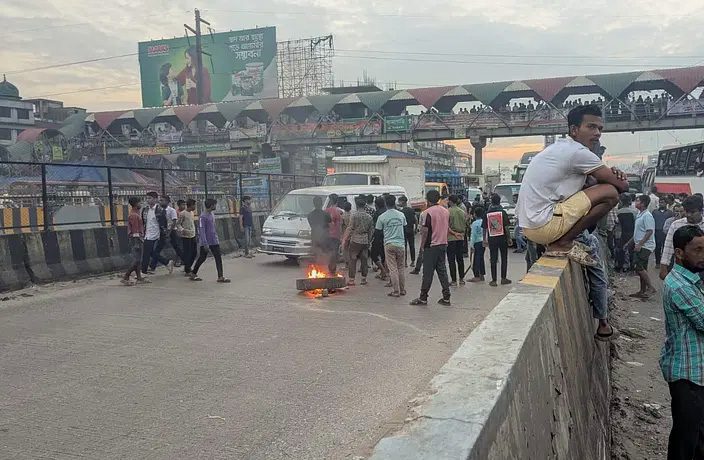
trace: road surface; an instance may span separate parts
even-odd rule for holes
[[[233,284],[216,284],[212,259],[201,269],[202,283],[192,283],[179,274],[156,273],[150,286],[122,287],[115,276],[29,289],[27,294],[0,301],[0,443],[3,458],[175,459],[179,458],[286,459],[348,459],[367,454],[378,439],[405,416],[407,401],[425,389],[430,379],[482,318],[511,288],[473,285],[453,289],[452,308],[435,304],[441,289],[435,279],[429,307],[413,307],[407,304],[418,293],[420,278],[409,274],[408,298],[390,299],[380,281],[372,279],[366,288],[359,286],[325,299],[313,299],[295,292],[295,278],[302,276],[302,268],[283,259],[260,255],[254,260],[225,258],[225,269]],[[521,255],[511,254],[510,276],[517,281],[526,269]]]

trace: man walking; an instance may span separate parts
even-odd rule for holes
[[[404,214],[396,208],[396,197],[390,194],[385,196],[386,210],[377,220],[375,228],[383,232],[383,236],[386,264],[389,273],[392,290],[388,295],[392,297],[397,297],[406,295],[405,284],[405,271],[404,250],[405,244],[404,229],[407,223]]]
[[[663,376],[669,387],[673,422],[668,445],[668,460],[687,460],[704,458],[704,285],[698,273],[704,271],[704,231],[697,226],[685,225],[677,229],[672,236],[675,258],[675,266],[665,279],[663,289],[663,305],[665,316],[666,339],[660,356],[660,365]]]
[[[142,260],[142,273],[147,273],[149,269],[155,270],[158,261],[167,266],[169,273],[173,273],[173,262],[160,255],[160,240],[165,238],[168,225],[164,208],[158,205],[158,194],[152,191],[147,193],[146,198],[147,206],[142,208],[142,218],[145,228],[145,233]],[[150,267],[150,260],[152,265]]]
[[[487,211],[486,216],[483,222],[484,236],[484,246],[489,248],[490,256],[490,266],[492,279],[490,286],[497,287],[497,268],[499,252],[501,256],[501,284],[504,285],[512,284],[511,280],[507,278],[508,248],[510,240],[510,236],[508,232],[508,227],[510,223],[508,215],[501,205],[501,196],[495,193],[491,197],[491,205]]]
[[[626,243],[627,247],[634,243],[634,251],[633,262],[634,268],[640,279],[640,291],[629,296],[642,299],[648,299],[651,293],[656,292],[651,282],[647,271],[650,254],[655,250],[655,222],[653,217],[648,208],[651,199],[646,195],[641,195],[636,200],[636,208],[639,212],[635,222],[635,227],[633,237]]]
[[[410,260],[411,266],[415,266],[415,233],[417,224],[415,211],[410,207],[408,205],[408,198],[405,196],[400,196],[398,200],[401,212],[403,213],[406,219],[406,226],[404,229],[405,246],[408,250],[410,254]],[[408,258],[406,258],[406,266],[408,266]]]
[[[186,209],[180,212],[178,219],[177,226],[180,232],[181,240],[183,247],[183,259],[184,275],[189,276],[196,257],[197,251],[196,231],[194,213],[196,205],[195,200],[189,198],[186,202]]]
[[[448,238],[448,260],[451,280],[451,286],[458,287],[458,278],[460,285],[465,285],[464,276],[465,271],[464,266],[464,235],[466,228],[466,215],[460,206],[460,198],[455,195],[450,195],[449,200],[449,219],[450,224]]]
[[[449,211],[439,204],[441,194],[436,190],[431,190],[425,195],[429,206],[422,214],[421,220],[423,223],[421,229],[421,246],[423,253],[423,275],[420,296],[412,301],[410,305],[427,305],[428,295],[436,271],[442,287],[442,297],[437,303],[446,306],[451,306],[451,296],[446,267],[446,259],[449,225]]]
[[[140,284],[146,284],[151,282],[142,276],[140,266],[142,259],[142,255],[144,232],[144,227],[140,212],[141,200],[137,197],[131,197],[128,201],[130,205],[130,213],[128,217],[128,237],[130,252],[132,259],[131,264],[121,281],[122,285],[130,286],[134,284],[129,280],[132,272],[136,273],[136,282]]]
[[[218,283],[230,283],[230,279],[224,277],[223,270],[222,255],[219,243],[219,239],[216,231],[214,213],[218,202],[213,198],[204,200],[204,210],[200,216],[199,221],[200,254],[192,270],[190,278],[193,281],[203,281],[197,274],[200,268],[207,258],[209,252],[213,255],[216,265]]]
[[[164,208],[166,216],[167,224],[166,232],[170,243],[175,253],[178,260],[182,261],[183,257],[180,238],[176,229],[176,227],[178,216],[176,209],[171,206],[171,201],[169,195],[163,195],[160,199],[160,205]],[[162,240],[159,251],[160,253],[166,243],[166,237],[163,242]],[[155,262],[153,268],[157,267]]]
[[[667,200],[663,199],[660,200],[657,208],[652,213],[655,223],[655,241],[656,245],[655,250],[655,259],[656,269],[660,268],[662,252],[666,236],[664,229],[664,224],[669,218],[674,216],[674,212],[667,208]]]
[[[347,248],[348,260],[348,286],[355,286],[357,260],[360,260],[361,280],[360,285],[367,285],[368,268],[368,258],[369,246],[373,232],[373,218],[365,211],[366,197],[362,195],[355,197],[356,210],[350,215],[350,223],[343,237],[343,248]]]
[[[254,255],[250,253],[253,229],[253,217],[251,207],[251,196],[243,196],[242,201],[239,218],[240,228],[242,228],[244,235],[244,257],[250,259],[254,258]]]

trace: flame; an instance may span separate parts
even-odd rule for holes
[[[309,268],[307,275],[307,278],[311,279],[320,278],[327,278],[327,275],[324,270],[319,267],[314,266],[316,265],[311,265]]]

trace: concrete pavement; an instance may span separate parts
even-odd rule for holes
[[[157,274],[152,285],[126,288],[115,278],[87,280],[63,287],[40,287],[33,297],[20,297],[0,303],[0,444],[3,458],[128,458],[341,459],[368,454],[377,440],[405,416],[408,401],[421,391],[479,321],[509,292],[511,286],[492,288],[487,284],[453,288],[453,307],[442,307],[434,303],[440,296],[440,286],[435,279],[428,308],[411,307],[407,303],[418,293],[420,277],[408,275],[408,298],[389,298],[381,282],[372,278],[368,287],[358,286],[325,299],[312,299],[295,291],[295,278],[303,276],[302,268],[278,258],[259,255],[255,260],[225,258],[225,274],[234,280],[230,285],[216,284],[212,258],[200,271],[205,283],[192,283],[178,275]],[[511,254],[509,276],[516,281],[526,272],[522,255]]]

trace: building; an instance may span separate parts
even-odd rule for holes
[[[18,88],[7,80],[3,74],[3,79],[0,83],[0,145],[4,145],[8,146],[15,143],[20,132],[35,125],[33,104],[23,100],[20,96]]]
[[[31,103],[33,106],[34,118],[37,123],[42,122],[48,124],[60,124],[70,116],[79,113],[85,113],[87,109],[76,107],[65,107],[63,102],[54,100],[37,98],[39,99],[25,99],[24,102]]]

